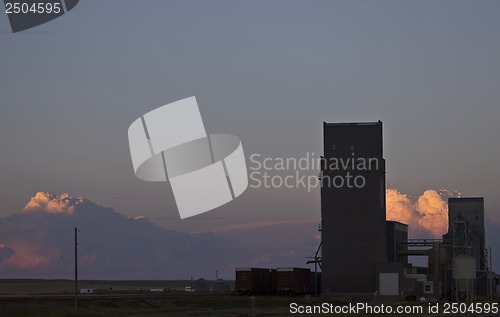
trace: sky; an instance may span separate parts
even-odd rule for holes
[[[144,113],[171,102],[196,95],[208,133],[230,133],[241,138],[246,158],[256,153],[266,157],[302,157],[307,153],[322,154],[322,122],[384,121],[384,147],[388,186],[416,201],[428,190],[459,191],[463,197],[483,195],[489,221],[500,226],[500,196],[498,190],[500,151],[497,128],[500,117],[500,61],[500,1],[275,1],[271,2],[84,0],[64,16],[30,30],[12,34],[6,14],[0,14],[0,163],[0,218],[20,211],[38,191],[84,197],[127,216],[145,215],[158,226],[189,233],[216,231],[229,226],[290,222],[320,222],[319,189],[250,188],[239,198],[217,209],[196,217],[180,220],[169,183],[141,182],[133,173],[127,137],[128,126]],[[277,225],[276,234],[284,237],[293,233]]]

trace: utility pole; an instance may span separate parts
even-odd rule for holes
[[[490,300],[493,300],[494,288],[493,278],[492,263],[492,249],[490,246],[489,252],[490,260],[490,264],[489,266],[490,270],[489,274],[490,280],[489,279],[490,289]]]
[[[77,241],[78,235],[78,230],[76,226],[74,229],[74,248],[75,248],[74,252],[75,258],[74,263],[75,261],[75,312],[76,312],[78,305],[78,268],[77,253],[78,239]]]

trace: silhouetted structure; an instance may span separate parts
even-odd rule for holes
[[[446,244],[454,246],[451,255],[464,254],[468,254],[476,259],[476,268],[479,270],[484,270],[486,266],[485,247],[484,205],[484,197],[474,197],[470,198],[448,198],[448,233],[443,236],[443,240]]]
[[[382,147],[382,121],[367,123],[324,123],[324,157],[322,169],[321,209],[322,221],[322,286],[324,295],[358,295],[373,296],[378,289],[377,266],[387,262],[386,242],[385,166]]]
[[[387,239],[387,258],[388,262],[397,262],[405,264],[408,264],[408,256],[401,254],[401,250],[407,250],[408,236],[408,225],[395,221],[386,221]]]

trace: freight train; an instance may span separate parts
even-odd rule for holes
[[[284,295],[307,294],[314,293],[314,285],[318,285],[317,289],[319,289],[319,285],[315,283],[315,273],[306,268],[279,268],[275,269],[261,268],[236,268],[236,280],[235,291],[243,295],[251,294],[260,295],[273,294]],[[317,281],[320,281],[320,273],[316,273]]]

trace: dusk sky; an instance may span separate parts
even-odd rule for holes
[[[246,228],[241,243],[252,245],[251,228],[272,227],[278,241],[297,234],[284,224],[307,223],[312,229],[306,240],[318,234],[313,230],[320,221],[320,189],[248,188],[237,200],[204,214],[181,221],[169,183],[142,182],[134,176],[127,137],[128,126],[143,114],[168,103],[195,95],[208,133],[229,133],[241,138],[248,168],[252,166],[249,157],[256,153],[264,157],[302,158],[307,153],[322,154],[322,122],[383,121],[384,145],[388,187],[416,202],[428,189],[458,191],[463,197],[484,196],[489,225],[500,228],[500,196],[498,188],[500,153],[498,126],[500,119],[500,1],[244,1],[84,0],[64,16],[32,29],[12,34],[6,14],[0,14],[0,163],[0,218],[20,211],[38,191],[81,196],[129,217],[143,215],[159,226],[184,232],[225,232]],[[489,239],[488,243],[500,254],[500,243]]]

